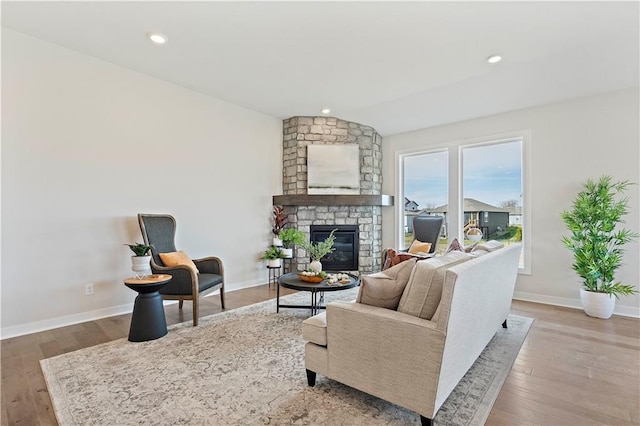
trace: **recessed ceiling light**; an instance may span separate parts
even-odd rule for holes
[[[148,33],[147,36],[151,41],[157,44],[163,44],[167,42],[168,38],[164,35],[160,33]]]
[[[324,108],[321,110],[322,114],[329,114],[331,111],[332,110],[328,108]]]
[[[492,64],[500,62],[502,60],[502,56],[500,55],[495,54],[490,56],[487,59],[486,58],[487,62]]]

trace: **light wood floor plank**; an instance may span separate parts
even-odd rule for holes
[[[587,317],[581,310],[518,301],[514,301],[511,313],[535,318],[534,323],[510,374],[497,399],[486,424],[490,426],[515,425],[640,425],[640,320],[615,316],[609,320],[600,320]],[[5,425],[56,425],[55,418],[39,364],[41,359],[128,336],[131,314],[127,314],[0,341],[1,352],[2,400],[0,421]],[[276,290],[265,285],[226,293],[227,310],[275,298]],[[192,319],[191,302],[185,301],[183,310],[179,310],[176,303],[165,307],[168,325]],[[201,316],[222,312],[219,295],[215,294],[201,299]]]

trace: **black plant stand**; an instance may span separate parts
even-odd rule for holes
[[[166,335],[167,331],[166,319],[161,296],[159,290],[171,280],[171,275],[149,275],[140,279],[135,277],[124,280],[125,285],[139,293],[135,300],[128,340],[132,342],[142,342],[157,339]]]

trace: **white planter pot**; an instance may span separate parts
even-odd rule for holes
[[[273,240],[273,246],[280,247],[282,247],[283,244],[281,239],[277,237],[274,237]]]
[[[583,308],[587,315],[595,318],[608,319],[612,316],[615,306],[615,296],[603,293],[588,291],[583,287],[580,290],[580,296]]]
[[[268,260],[268,266],[274,268],[282,267],[281,266],[281,259],[270,259],[272,260]]]
[[[322,271],[322,266],[321,262],[316,260],[317,261],[314,261],[310,262],[309,267],[309,269],[313,271],[318,272]]]
[[[282,248],[281,251],[283,257],[286,258],[292,258],[293,256],[293,249],[291,248]]]
[[[132,264],[132,269],[136,274],[136,276],[143,276],[151,274],[151,269],[150,264],[151,256],[131,256]]]
[[[468,240],[474,243],[479,241],[481,240],[483,236],[482,232],[478,229],[476,228],[472,228],[476,234],[468,232],[466,236]],[[468,230],[471,231],[471,230],[472,229]]]

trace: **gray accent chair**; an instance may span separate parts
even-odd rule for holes
[[[192,259],[200,272],[196,274],[187,266],[166,267],[158,254],[163,253],[176,252],[175,242],[176,222],[174,216],[163,214],[138,214],[138,220],[144,242],[151,246],[151,269],[154,274],[168,274],[172,276],[172,280],[159,291],[164,300],[179,300],[179,309],[182,309],[184,300],[192,300],[193,308],[193,327],[198,325],[199,298],[220,289],[221,308],[225,309],[224,296],[224,271],[221,259],[213,256],[200,259]]]
[[[444,218],[441,216],[416,216],[413,220],[413,228],[414,238],[422,242],[426,242],[431,243],[429,254],[435,253],[436,248],[443,224]]]

